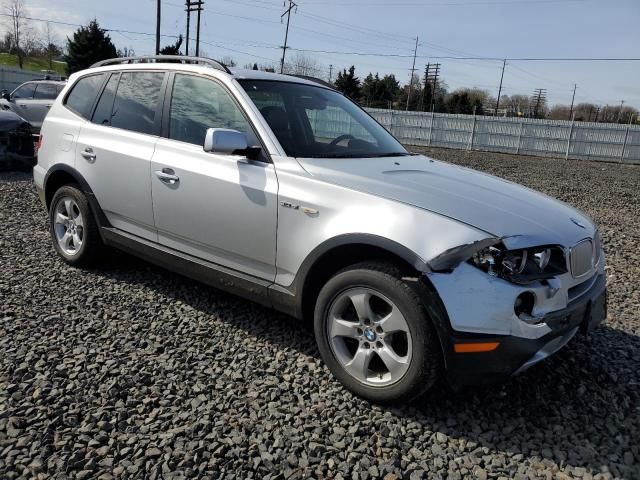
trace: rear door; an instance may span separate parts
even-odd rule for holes
[[[111,73],[98,100],[90,122],[85,123],[81,129],[76,150],[76,168],[89,183],[103,211],[113,226],[129,233],[151,240],[157,240],[153,217],[150,178],[150,163],[159,134],[165,73],[160,71],[127,71]]]
[[[274,280],[277,215],[277,180],[274,166],[266,157],[259,161],[250,160],[240,155],[209,153],[202,150],[207,128],[229,128],[241,131],[246,134],[250,145],[258,145],[259,141],[241,107],[225,87],[213,79],[201,76],[176,73],[171,80],[172,96],[165,108],[165,137],[159,140],[153,158],[151,170],[154,216],[160,243],[172,248],[226,267],[266,280]],[[175,177],[174,181],[167,181],[165,173]]]

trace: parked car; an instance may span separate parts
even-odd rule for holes
[[[0,170],[28,169],[32,168],[36,164],[35,155],[34,139],[31,128],[28,122],[13,112],[9,111],[0,111]]]
[[[67,83],[63,81],[45,80],[34,80],[22,84],[9,94],[6,90],[2,92],[0,100],[0,106],[5,110],[11,110],[19,115],[30,123],[35,134],[39,132],[43,121],[54,101]]]
[[[254,300],[301,319],[313,320],[319,351],[332,373],[351,391],[374,402],[396,402],[419,396],[444,375],[454,385],[504,380],[553,354],[581,331],[589,331],[606,317],[605,259],[596,225],[583,213],[545,195],[489,175],[410,153],[366,112],[339,92],[310,80],[256,71],[232,70],[212,60],[177,57],[145,57],[105,61],[72,76],[44,122],[34,179],[49,214],[51,239],[60,257],[71,266],[87,266],[101,257],[103,244],[121,248],[166,268]]]

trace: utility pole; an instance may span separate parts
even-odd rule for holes
[[[439,63],[430,65],[432,69],[430,73],[430,77],[432,81],[432,86],[430,96],[431,112],[433,113],[435,109],[435,99],[436,91],[440,68],[441,64]]]
[[[621,100],[620,109],[619,109],[616,121],[616,123],[620,123],[620,121],[622,113],[623,106],[625,102],[625,100]]]
[[[500,102],[501,92],[503,83],[503,79],[506,65],[506,58],[503,62],[502,70],[499,88],[497,99],[495,112],[494,116],[497,116]]]
[[[571,104],[569,115],[569,120],[573,119],[572,118],[574,106],[575,95],[577,87],[577,84],[574,84],[574,86]]]
[[[334,64],[330,64],[329,67],[329,83],[332,83],[333,65]]]
[[[197,24],[196,45],[196,57],[200,56],[199,55],[200,36],[201,16],[201,12],[203,9],[203,1],[198,2],[197,15]]]
[[[156,29],[156,46],[155,51],[156,55],[159,55],[160,49],[160,41],[161,19],[161,0],[157,0],[157,8]]]
[[[428,86],[429,72],[431,64],[429,63],[425,66],[424,81],[424,86],[422,94],[420,109],[421,111],[425,111],[425,101],[426,93]]]
[[[189,56],[189,46],[190,40],[189,42],[190,28],[190,0],[185,0],[187,16],[186,29],[186,56]]]
[[[186,54],[188,57],[189,53],[190,19],[190,14],[193,12],[197,12],[197,22],[196,45],[196,57],[199,53],[200,23],[200,14],[203,8],[204,0],[185,0],[186,5],[187,19],[186,46]]]
[[[285,35],[284,44],[282,48],[283,52],[282,56],[281,63],[280,73],[283,74],[286,53],[287,47],[288,35],[290,19],[291,10],[295,8],[297,12],[297,4],[293,0],[289,0],[289,6],[285,12],[281,16],[281,21],[284,16],[287,15],[287,21]]]
[[[406,109],[404,110],[408,111],[411,96],[413,87],[413,79],[415,71],[415,65],[417,53],[418,41],[419,39],[417,35],[416,38],[415,46],[414,50],[413,61],[412,67],[410,71],[410,77],[409,88],[407,98]]]
[[[535,105],[534,110],[534,118],[538,118],[539,116],[540,107],[543,105],[546,100],[546,94],[547,90],[545,89],[539,88],[534,90],[534,94],[533,96]]]

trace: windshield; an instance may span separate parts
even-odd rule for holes
[[[290,82],[259,80],[239,80],[241,84],[262,114],[288,155],[293,157],[332,158],[355,158],[409,155],[402,145],[380,125],[358,106],[339,93],[322,87]]]

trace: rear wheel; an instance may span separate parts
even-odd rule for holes
[[[49,211],[50,231],[55,249],[66,263],[76,266],[89,266],[95,263],[99,255],[101,244],[97,226],[85,195],[74,185],[65,185],[57,190],[53,197]]]
[[[371,401],[381,403],[410,400],[428,389],[436,382],[442,368],[441,352],[432,323],[423,302],[429,295],[420,283],[403,281],[402,271],[394,265],[380,262],[368,262],[349,267],[332,277],[321,290],[316,304],[314,320],[315,335],[322,356],[332,372],[349,390]]]

